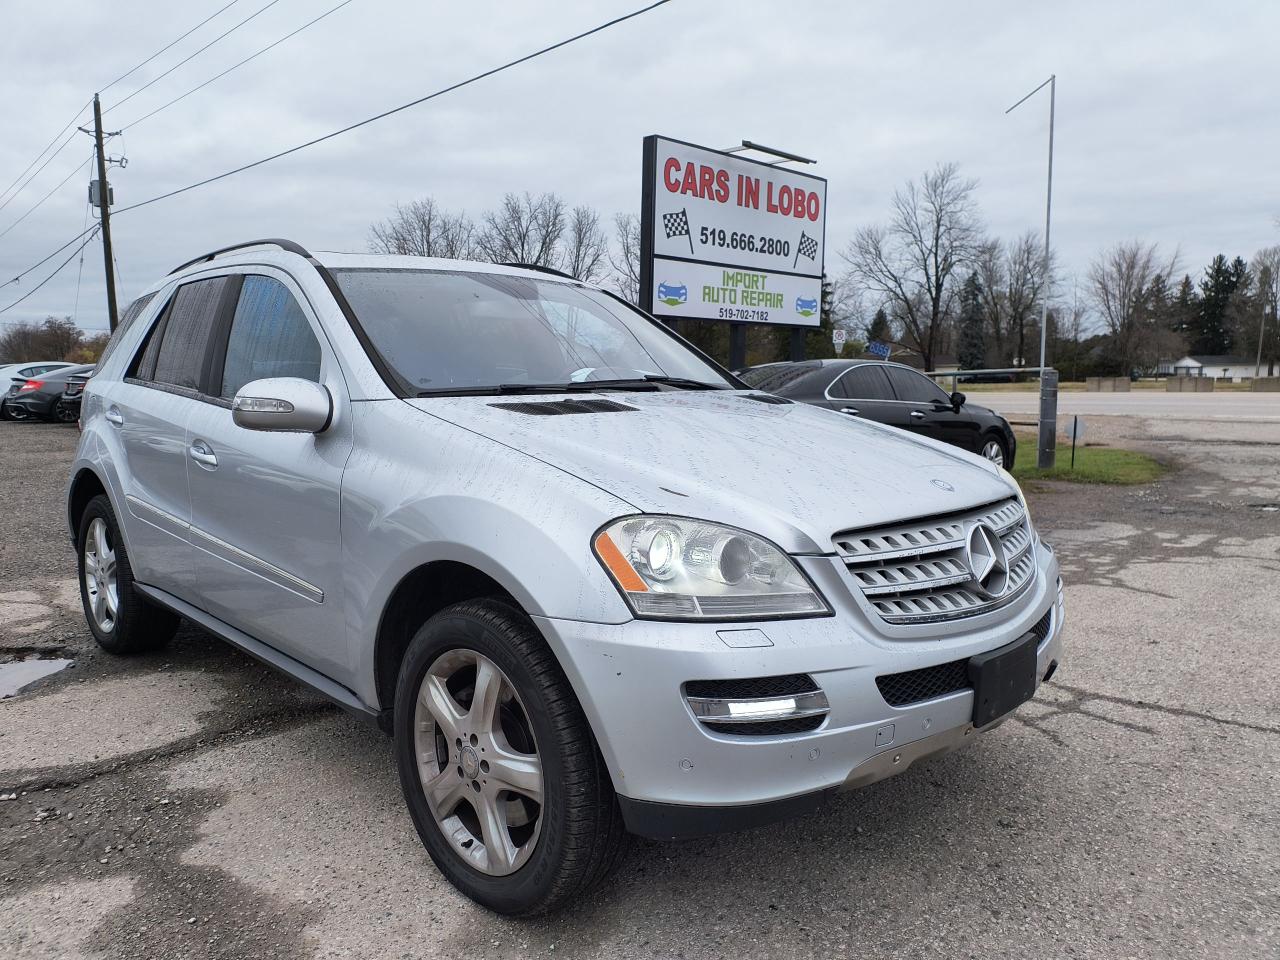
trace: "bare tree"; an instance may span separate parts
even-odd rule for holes
[[[457,259],[475,259],[475,225],[464,213],[451,213],[441,208],[432,197],[427,197],[407,204],[398,204],[392,216],[370,228],[369,248],[374,252],[390,254]]]
[[[639,303],[640,271],[640,223],[637,215],[618,213],[614,218],[616,253],[610,252],[610,261],[615,272],[614,283],[620,295],[632,303]]]
[[[1033,231],[1028,231],[1007,245],[995,238],[982,243],[977,253],[975,266],[982,286],[983,308],[992,337],[996,363],[1009,366],[1016,357],[1025,363],[1027,334],[1038,331],[1037,315],[1048,289],[1040,237]]]
[[[1112,358],[1119,372],[1128,373],[1137,368],[1154,364],[1160,354],[1174,348],[1172,341],[1163,334],[1170,333],[1150,308],[1150,298],[1153,287],[1166,285],[1177,268],[1177,252],[1167,259],[1162,258],[1157,243],[1148,244],[1137,240],[1120,243],[1098,255],[1090,266],[1088,273],[1088,292],[1111,337]]]
[[[84,334],[69,317],[47,317],[41,324],[25,321],[4,324],[0,329],[0,360],[7,362],[22,362],[32,360],[55,360],[74,359],[77,350],[85,343]]]
[[[589,282],[594,281],[603,274],[608,260],[608,241],[600,225],[598,213],[587,206],[578,206],[573,209],[567,228],[562,256],[562,269],[577,279]]]
[[[862,228],[842,253],[850,268],[849,279],[883,304],[901,325],[906,341],[918,351],[926,368],[932,368],[945,336],[944,328],[955,294],[953,276],[958,269],[972,263],[982,237],[973,193],[977,182],[961,177],[956,164],[942,164],[894,193],[890,224]]]
[[[496,263],[513,262],[556,267],[560,256],[560,245],[566,229],[566,206],[563,199],[552,193],[545,193],[536,197],[527,192],[521,196],[511,193],[506,194],[497,210],[487,212],[484,217],[484,224],[475,241],[480,258]]]

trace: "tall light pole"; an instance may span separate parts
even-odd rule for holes
[[[1041,412],[1039,430],[1038,466],[1042,469],[1052,468],[1055,458],[1057,390],[1056,374],[1048,378],[1045,373],[1049,298],[1051,287],[1050,262],[1050,240],[1054,131],[1056,96],[1056,74],[1051,76],[1005,111],[1006,115],[1028,100],[1046,86],[1050,88],[1048,159],[1043,264],[1043,273],[1045,288],[1042,301],[1042,315],[1040,353],[1041,383]]]

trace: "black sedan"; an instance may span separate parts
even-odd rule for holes
[[[15,419],[42,419],[50,421],[71,423],[78,419],[80,407],[79,393],[86,379],[93,369],[93,365],[66,366],[55,371],[50,371],[13,384],[5,398],[5,405],[9,415]]]
[[[1008,421],[993,411],[967,402],[964,393],[947,394],[932,379],[907,366],[888,362],[853,360],[812,360],[766,364],[745,370],[738,375],[752,387],[790,399],[865,418],[940,440],[979,454],[1004,467],[1011,468],[1017,444]]]

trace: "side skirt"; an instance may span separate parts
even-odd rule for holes
[[[309,687],[352,714],[376,721],[380,712],[363,703],[354,692],[311,668],[171,594],[158,588],[135,582],[134,588],[149,600],[187,619],[280,672]]]

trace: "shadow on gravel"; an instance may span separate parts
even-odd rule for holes
[[[316,910],[271,896],[211,867],[183,864],[183,852],[200,839],[199,825],[210,810],[222,804],[225,795],[213,790],[171,790],[162,771],[137,769],[81,786],[39,792],[0,804],[0,876],[0,915],[5,901],[41,888],[122,877],[136,881],[131,902],[106,914],[85,945],[106,958],[303,958],[310,955],[301,938],[304,927],[315,918]]]

